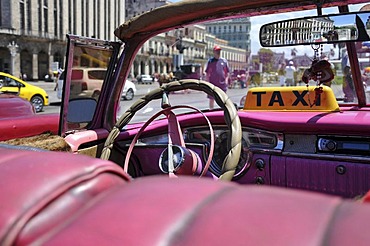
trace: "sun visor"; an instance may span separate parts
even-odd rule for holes
[[[124,42],[137,35],[144,34],[155,34],[171,28],[179,27],[195,23],[199,21],[206,21],[215,18],[230,18],[231,16],[246,15],[258,9],[260,13],[271,14],[280,12],[283,9],[292,8],[305,10],[310,9],[316,9],[315,3],[307,0],[267,0],[263,1],[257,0],[251,0],[247,1],[235,0],[188,0],[180,2],[171,3],[153,9],[149,11],[134,17],[119,26],[114,32],[117,37]],[[367,2],[364,0],[348,0],[344,1],[336,0],[323,2],[321,7],[337,6],[354,3]]]
[[[258,87],[249,89],[246,98],[243,110],[277,111],[314,111],[331,112],[340,110],[335,96],[331,88],[326,86],[319,87],[313,86],[305,87],[307,86],[294,86],[290,87]]]
[[[188,0],[186,1],[172,3],[153,9],[140,15],[134,17],[119,26],[114,32],[117,37],[124,42],[136,35],[141,34],[146,34],[167,29],[191,24],[198,21],[205,21],[214,18],[226,18],[233,16],[259,8],[262,10],[266,8],[273,13],[273,9],[283,7],[282,3],[287,3],[286,1],[280,0],[269,0],[262,2],[258,0],[243,1],[237,0],[201,0]],[[298,0],[292,0],[288,2],[292,5],[302,5],[302,1]]]

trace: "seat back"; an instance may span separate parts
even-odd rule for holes
[[[0,245],[28,244],[37,238],[41,238],[52,231],[55,227],[63,225],[70,218],[92,204],[97,197],[103,196],[112,190],[125,184],[130,178],[123,173],[121,168],[111,162],[70,153],[52,152],[40,152],[0,148],[0,241]]]

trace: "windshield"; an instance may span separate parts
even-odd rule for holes
[[[302,78],[306,70],[310,68],[314,60],[324,60],[328,61],[334,77],[322,85],[331,87],[340,105],[350,105],[357,104],[358,100],[353,82],[349,57],[345,43],[339,43],[316,45],[300,45],[285,47],[261,47],[258,39],[261,26],[273,20],[284,20],[309,16],[317,16],[316,10],[301,11],[265,16],[251,17],[209,22],[188,26],[160,34],[147,41],[138,53],[130,71],[129,80],[135,83],[137,89],[134,100],[144,95],[148,92],[168,82],[184,79],[199,79],[207,81],[213,80],[216,85],[223,89],[237,106],[243,106],[243,99],[249,88],[258,87],[307,86]],[[175,105],[182,104],[195,106],[201,110],[218,109],[217,104],[211,105],[211,100],[204,92],[184,90],[169,95],[171,104]],[[370,88],[370,53],[368,52],[369,42],[358,42],[356,46],[359,65],[363,81],[363,86],[366,93]],[[150,103],[134,116],[133,122],[141,122],[145,121],[160,109],[161,101],[157,100]],[[117,117],[123,114],[130,106],[131,102],[121,101]],[[338,7],[322,9],[323,14],[339,13]],[[363,4],[350,6],[350,11],[359,11]],[[369,20],[365,20],[365,25],[369,33],[370,24]],[[308,80],[308,85],[316,85],[314,81]],[[209,77],[209,71],[212,71],[213,75]],[[366,98],[369,104],[370,99]]]

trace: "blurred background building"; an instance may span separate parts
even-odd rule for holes
[[[33,0],[0,0],[0,70],[28,80],[43,80],[46,75],[50,75],[59,68],[64,68],[66,49],[66,34],[72,34],[106,40],[117,40],[113,33],[116,28],[127,19],[171,2],[164,0]],[[158,35],[150,39],[139,52],[133,64],[131,76],[136,76],[142,74],[156,74],[167,73],[177,70],[181,64],[197,64],[203,69],[207,61],[212,55],[213,46],[218,45],[222,47],[222,56],[228,59],[232,70],[246,69],[250,50],[250,19],[219,23],[214,25],[222,25],[222,29],[231,30],[231,33],[218,32],[219,27],[213,32],[213,24],[189,26]],[[231,34],[235,30],[239,35]],[[242,26],[242,34],[239,26]]]
[[[105,39],[114,40],[113,30],[125,20],[125,2],[120,0],[0,0],[0,71],[8,72],[16,76],[22,76],[30,80],[42,80],[47,74],[51,74],[53,70],[64,67],[66,48],[66,34],[69,33],[101,39]]]

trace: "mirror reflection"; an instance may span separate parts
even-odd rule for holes
[[[354,41],[369,41],[370,27],[370,17],[369,12],[359,12],[354,14],[349,14],[329,15],[317,17],[310,17],[281,21],[267,24],[262,27],[260,33],[260,42],[262,46],[267,47],[284,46],[304,44],[315,44],[339,42]]]

